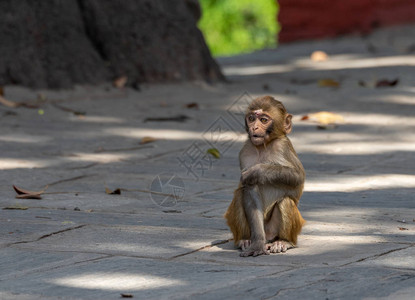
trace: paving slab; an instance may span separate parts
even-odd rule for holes
[[[199,263],[168,262],[157,260],[148,260],[139,258],[117,257],[108,257],[88,262],[54,268],[42,272],[42,277],[35,273],[30,273],[22,276],[7,285],[0,283],[3,290],[17,292],[24,295],[36,291],[36,295],[47,295],[55,297],[66,297],[70,295],[74,298],[87,298],[112,299],[120,298],[120,293],[131,294],[138,299],[155,298],[176,298],[187,297],[199,291],[209,291],[237,283],[241,280],[251,280],[258,276],[262,276],[287,270],[287,267],[277,267],[259,266],[246,272],[242,266]],[[200,282],[205,283],[200,287]]]
[[[76,252],[80,251],[86,253],[98,253],[125,256],[129,256],[168,259],[186,254],[204,247],[217,239],[226,239],[229,232],[210,229],[207,233],[205,228],[178,228],[172,227],[169,223],[169,227],[161,226],[114,226],[92,225],[63,232],[30,244],[19,244],[17,247],[21,249],[33,248],[35,249]]]
[[[212,299],[226,297],[230,298],[253,299],[288,299],[297,298],[299,294],[306,299],[343,299],[347,298],[354,299],[412,299],[415,290],[414,285],[415,280],[413,271],[400,271],[387,268],[371,267],[345,267],[340,269],[334,268],[307,268],[295,271],[280,272],[276,272],[272,275],[268,275],[252,280],[248,283],[245,281],[219,289],[198,294],[192,294],[190,298],[199,299]]]
[[[415,58],[412,52],[415,26],[409,25],[384,29],[367,36],[349,36],[332,40],[295,43],[246,55],[218,59],[229,83],[211,85],[200,82],[142,86],[141,91],[114,88],[109,85],[76,87],[71,90],[33,90],[17,86],[5,86],[5,97],[12,101],[25,101],[39,104],[37,109],[0,107],[0,299],[119,299],[122,293],[131,294],[138,299],[289,299],[413,299],[415,283],[415,173]],[[240,258],[223,217],[239,181],[238,153],[245,139],[241,110],[248,100],[267,93],[282,101],[294,116],[294,129],[290,136],[307,173],[304,195],[300,202],[300,210],[307,222],[299,239],[299,246],[284,253],[253,258]],[[304,116],[321,110],[340,114],[345,121],[323,129],[311,120],[304,120]],[[35,191],[48,187],[41,199],[16,199],[12,185]],[[322,62],[311,61],[310,54],[316,50],[328,52],[329,60]],[[396,86],[376,87],[377,81],[398,79]],[[321,79],[338,81],[338,87],[322,87]],[[218,159],[205,153],[210,148],[217,148],[222,156]],[[149,143],[141,143],[146,136],[155,139]],[[107,194],[118,188],[121,194]],[[166,184],[165,176],[176,184]],[[189,168],[189,158],[195,161]]]

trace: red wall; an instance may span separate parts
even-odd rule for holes
[[[280,6],[280,10],[278,18],[281,26],[281,30],[279,34],[279,42],[281,43],[299,40],[332,37],[339,35],[358,32],[363,33],[367,33],[376,27],[415,22],[415,0],[277,0]]]

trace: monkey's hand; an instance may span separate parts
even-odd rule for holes
[[[257,164],[242,172],[241,175],[241,182],[243,186],[251,186],[264,183],[262,179],[261,169],[261,165]]]
[[[243,257],[253,256],[255,257],[261,255],[269,255],[270,253],[266,244],[262,241],[254,241],[256,242],[252,242],[249,248],[244,251],[241,252],[240,256]]]

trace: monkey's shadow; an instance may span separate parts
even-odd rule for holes
[[[235,246],[232,238],[231,238],[227,240],[215,240],[211,242],[209,246],[206,247],[208,248],[217,247],[223,250],[238,250]]]

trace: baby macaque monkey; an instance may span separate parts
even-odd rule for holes
[[[245,118],[246,130],[248,134],[248,138],[239,155],[241,174],[239,186],[235,191],[233,200],[224,216],[233,234],[235,245],[242,249],[241,256],[255,256],[272,253],[285,252],[290,245],[296,246],[297,238],[305,221],[302,217],[297,207],[303,191],[305,176],[305,171],[287,135],[292,129],[292,115],[288,114],[282,103],[270,96],[256,98],[249,106]]]

